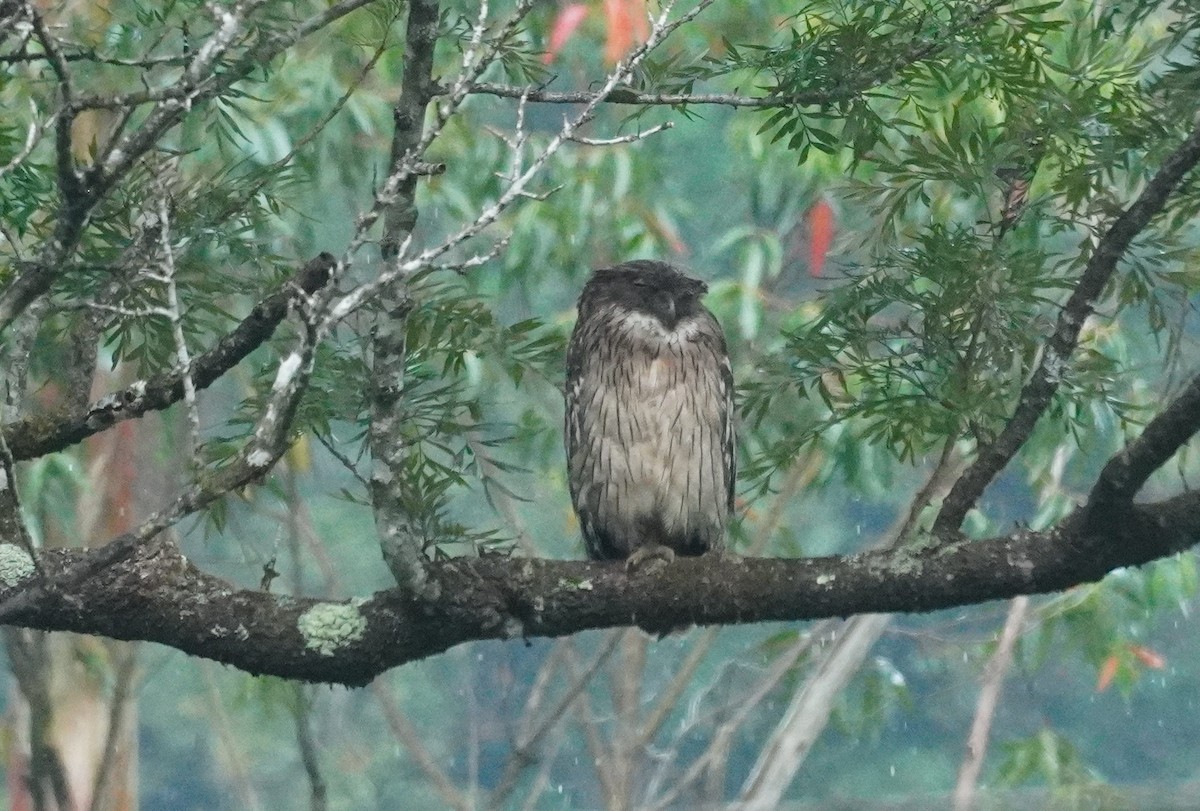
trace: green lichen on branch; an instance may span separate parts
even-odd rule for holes
[[[15,586],[32,575],[36,570],[34,562],[28,553],[16,545],[10,544],[0,544],[0,585],[7,587]]]
[[[333,656],[338,649],[356,641],[362,637],[366,630],[367,621],[355,603],[346,604],[322,603],[307,610],[299,617],[297,625],[305,641],[306,647],[316,651],[324,656]]]

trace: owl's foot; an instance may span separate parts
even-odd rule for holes
[[[657,544],[648,544],[637,548],[626,560],[625,568],[627,573],[631,575],[654,569],[673,562],[675,558],[675,553],[671,548]]]
[[[715,560],[722,563],[738,563],[743,560],[743,556],[735,552],[727,546],[723,544],[705,552],[704,557]]]

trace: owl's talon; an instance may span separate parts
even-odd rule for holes
[[[739,563],[743,560],[743,556],[737,553],[727,546],[723,544],[704,552],[704,556],[722,563]]]
[[[627,574],[632,575],[655,569],[671,563],[675,560],[675,553],[671,548],[656,544],[650,544],[638,548],[627,558],[625,566]]]

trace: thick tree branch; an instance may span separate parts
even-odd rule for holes
[[[1051,402],[1078,342],[1081,330],[1114,273],[1118,262],[1133,240],[1163,208],[1171,193],[1200,160],[1200,127],[1199,123],[1184,142],[1170,155],[1136,200],[1116,220],[1100,240],[1060,314],[1054,332],[1047,341],[1041,361],[1021,392],[1016,409],[996,440],[980,449],[977,458],[953,486],[934,525],[933,534],[945,537],[957,531],[967,513],[976,503],[992,480],[1014,457],[1030,436],[1036,424]]]
[[[170,546],[115,542],[98,550],[48,550],[42,557],[48,580],[31,577],[0,592],[0,623],[158,642],[252,672],[305,680],[361,685],[392,667],[437,653],[468,640],[524,635],[557,637],[587,629],[637,625],[654,632],[681,626],[809,619],[860,613],[926,611],[1025,594],[1049,592],[1100,579],[1115,568],[1138,565],[1186,550],[1200,542],[1200,493],[1188,493],[1158,504],[1135,507],[1097,532],[1087,534],[1079,512],[1051,531],[1016,534],[918,552],[896,548],[849,556],[805,559],[680,559],[653,572],[628,576],[622,564],[491,557],[432,562],[429,575],[440,584],[441,599],[417,602],[395,588],[365,600],[336,604],[239,589],[197,568]]]
[[[421,536],[416,525],[418,505],[406,495],[408,444],[403,437],[400,406],[405,386],[407,317],[410,308],[401,279],[385,289],[376,304],[377,312],[371,345],[369,446],[375,463],[370,483],[371,500],[382,556],[397,583],[415,595],[436,596],[429,588]],[[439,0],[414,0],[409,4],[401,92],[393,112],[394,124],[388,178],[380,197],[385,203],[381,252],[385,264],[395,260],[417,221],[416,190],[418,176],[410,167],[423,156],[425,111],[433,96],[432,64],[438,35]]]
[[[141,417],[147,413],[164,409],[181,400],[184,393],[183,370],[174,370],[149,380],[139,381],[120,391],[109,394],[80,411],[65,411],[27,417],[4,426],[3,435],[16,461],[27,460],[64,449],[125,420]],[[260,301],[234,329],[217,341],[213,348],[193,358],[191,376],[197,390],[207,388],[267,340],[287,314],[289,305],[300,292],[310,295],[325,285],[336,260],[329,253],[322,253],[308,263],[283,287]]]
[[[1147,425],[1141,434],[1107,463],[1089,497],[1089,506],[1094,510],[1121,507],[1132,499],[1152,473],[1159,468],[1200,430],[1200,375],[1197,375],[1185,389]]]

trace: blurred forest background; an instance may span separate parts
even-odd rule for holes
[[[954,443],[994,430],[1106,216],[1128,203],[1198,110],[1197,12],[1185,3],[972,3],[720,0],[673,33],[628,83],[632,92],[755,95],[835,85],[870,59],[900,67],[838,103],[757,110],[729,104],[603,105],[585,134],[598,142],[670,127],[620,143],[569,143],[548,161],[532,197],[502,213],[491,237],[507,240],[484,265],[416,278],[406,417],[423,513],[442,555],[494,550],[571,559],[584,554],[566,490],[560,432],[563,349],[577,294],[590,269],[641,256],[674,261],[710,283],[708,303],[725,326],[742,392],[741,477],[733,547],[744,554],[792,556],[858,552],[886,535]],[[822,657],[848,629],[841,620],[691,630],[656,640],[632,628],[561,639],[474,643],[391,671],[359,691],[259,678],[157,646],[8,630],[3,742],[9,807],[32,808],[23,780],[47,745],[56,750],[82,809],[663,808],[727,807],[770,772],[788,808],[947,808],[965,765],[972,722],[990,725],[975,807],[1200,808],[1200,640],[1194,552],[1053,595],[877,621],[876,636],[849,665]],[[405,3],[378,2],[315,33],[182,121],[137,180],[146,189],[167,181],[180,229],[179,269],[191,292],[184,326],[199,344],[249,307],[269,281],[323,250],[342,254],[386,169],[404,50]],[[972,534],[1051,525],[1084,496],[1099,467],[1197,365],[1195,178],[1176,209],[1139,243],[1104,296],[1053,411],[966,524]],[[367,495],[362,383],[367,324],[352,315],[319,359],[297,442],[269,477],[178,525],[188,558],[237,584],[339,599],[388,587]],[[163,498],[189,464],[190,414],[179,405],[20,466],[25,513],[40,545],[72,545],[110,537]],[[472,93],[425,155],[446,170],[419,182],[415,242],[433,244],[497,197],[519,107],[534,151],[555,133],[573,106]],[[644,0],[536,4],[482,79],[502,85],[585,92],[648,33]],[[37,4],[93,93],[137,90],[147,57],[177,50],[215,25],[206,4],[108,2]],[[34,37],[16,29],[0,42],[0,166],[21,154],[31,122],[54,108],[55,83]],[[279,363],[269,344],[203,394],[198,418],[204,463],[218,464],[245,434]],[[106,315],[94,397],[172,362],[171,323],[132,315],[138,292],[132,284]],[[0,269],[13,263],[52,191],[49,143],[0,180]],[[59,377],[76,325],[70,308],[46,312],[31,408],[55,405],[71,385]],[[442,3],[435,74],[453,78],[480,7],[455,0]],[[79,260],[103,266],[131,237],[111,209]],[[75,121],[71,147],[82,162],[116,123],[100,108]],[[1150,488],[1198,481],[1193,444]],[[771,771],[783,734],[806,738],[782,771]],[[322,5],[290,1],[263,12],[290,21]],[[914,66],[913,48],[947,48]],[[1005,205],[1022,182],[1027,201]],[[134,192],[112,203],[137,210]]]

